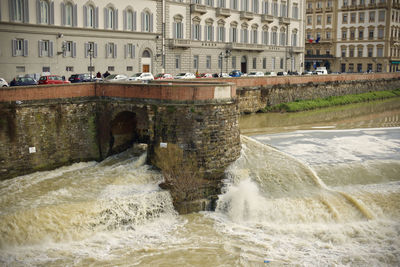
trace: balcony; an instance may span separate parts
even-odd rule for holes
[[[290,23],[290,19],[286,17],[279,17],[279,24],[289,25]]]
[[[291,48],[290,46],[289,52],[294,53],[304,53],[305,51],[305,47],[296,47],[292,46]]]
[[[240,19],[243,19],[250,20],[254,19],[254,13],[245,11],[241,11],[240,14]]]
[[[217,8],[216,11],[216,16],[230,17],[229,16],[231,15],[230,10],[231,9],[223,8]]]
[[[357,7],[357,9],[362,10],[366,8],[366,5],[364,4],[359,4]]]
[[[272,23],[274,21],[274,17],[271,15],[270,15],[265,14],[261,15],[261,21],[263,22]]]
[[[368,3],[368,8],[376,8],[376,3],[370,3],[369,5]]]
[[[331,58],[335,57],[331,54],[323,54],[317,55],[311,54],[313,55],[307,54],[305,56],[306,59],[324,59]]]
[[[261,52],[265,50],[266,49],[265,45],[259,44],[240,43],[231,43],[230,45],[230,49],[233,50],[239,50],[254,51]]]
[[[323,11],[323,9],[321,8],[316,8],[316,13],[322,13]]]
[[[341,9],[344,11],[348,10],[349,8],[349,6],[347,5],[342,5]]]
[[[169,39],[169,46],[172,48],[188,48],[192,47],[192,41],[189,39]]]
[[[377,4],[378,6],[378,8],[387,8],[388,6],[389,5],[385,2],[386,3],[381,3],[381,2]]]
[[[195,4],[191,4],[190,7],[191,12],[193,13],[197,13],[202,15],[203,14],[207,13],[207,9],[205,5]]]
[[[349,8],[349,10],[356,10],[356,5],[350,5]]]
[[[327,12],[332,12],[333,10],[333,8],[331,7],[326,7],[325,10]]]

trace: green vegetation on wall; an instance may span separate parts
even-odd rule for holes
[[[400,89],[395,90],[381,91],[371,92],[360,94],[355,94],[340,96],[334,96],[322,99],[304,100],[300,100],[293,102],[283,103],[278,105],[272,106],[268,106],[263,110],[266,112],[271,111],[275,111],[296,112],[315,109],[348,104],[355,103],[364,102],[383,99],[395,97],[400,97]]]

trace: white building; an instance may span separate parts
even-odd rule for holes
[[[48,72],[66,76],[76,73],[101,72],[123,73],[129,75],[141,71],[178,73],[183,71],[200,72],[219,72],[222,68],[224,72],[237,69],[247,72],[254,70],[267,71],[302,70],[304,61],[304,0],[123,0],[91,0],[87,1],[67,0],[0,0],[0,77],[10,80],[18,75]]]

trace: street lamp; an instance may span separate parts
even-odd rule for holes
[[[226,72],[229,72],[227,71],[228,69],[228,58],[231,54],[231,51],[229,50],[224,51],[226,52],[221,52],[219,55],[220,60],[221,62],[221,66],[220,77],[222,77],[223,65],[223,58],[227,59],[226,60]]]
[[[223,62],[224,54],[222,51],[219,55],[220,60],[221,64],[220,78],[221,77],[222,77]]]
[[[92,81],[93,78],[92,77],[93,66],[92,65],[92,59],[94,54],[94,50],[92,46],[90,46],[88,50],[88,54],[90,59],[90,64],[89,68],[90,74],[90,80]]]

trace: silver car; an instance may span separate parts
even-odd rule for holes
[[[141,73],[137,73],[128,78],[129,81],[147,81],[154,80],[154,75],[153,77],[152,73],[148,72],[145,72]]]
[[[127,81],[128,77],[126,75],[122,74],[111,74],[105,78],[104,81],[105,82],[114,82]]]
[[[9,85],[6,80],[5,80],[2,78],[0,78],[0,87],[9,87]]]
[[[193,73],[189,73],[189,72],[187,73],[180,73],[178,74],[173,78],[178,79],[195,79],[196,77]]]

